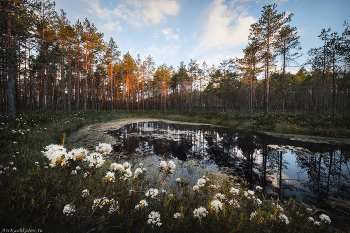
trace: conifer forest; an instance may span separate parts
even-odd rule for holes
[[[0,108],[1,114],[14,115],[19,111],[40,113],[55,110],[69,111],[76,110],[148,110],[155,109],[163,111],[172,110],[211,110],[228,111],[243,110],[253,114],[255,110],[263,110],[267,115],[271,111],[283,112],[288,111],[304,112],[309,114],[329,112],[333,115],[347,113],[350,108],[350,30],[348,22],[344,22],[344,31],[336,32],[328,28],[323,29],[315,39],[322,40],[322,46],[310,49],[306,55],[298,52],[302,46],[299,41],[298,29],[292,26],[293,14],[288,15],[284,12],[277,12],[275,4],[264,6],[258,22],[250,26],[249,43],[244,49],[244,57],[225,59],[217,67],[205,62],[200,64],[192,58],[188,64],[182,62],[176,67],[155,63],[152,55],[132,57],[128,51],[124,55],[118,49],[118,42],[111,38],[106,42],[103,38],[103,33],[88,19],[72,23],[66,17],[64,10],[56,11],[54,2],[25,0],[5,0],[0,3],[1,50],[0,55]],[[286,71],[287,65],[300,55],[308,57],[306,64],[298,64],[300,70],[295,74]],[[282,60],[281,66],[276,66],[276,59]]]

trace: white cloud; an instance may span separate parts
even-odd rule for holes
[[[166,39],[167,40],[172,39],[176,41],[178,41],[179,37],[179,35],[173,33],[172,30],[173,29],[168,28],[161,30],[161,31]]]
[[[154,55],[155,60],[163,61],[166,59],[172,60],[176,59],[176,58],[181,47],[180,45],[174,45],[172,44],[164,46],[154,44],[148,48],[148,50],[153,57]]]
[[[180,7],[176,0],[146,0],[140,1],[130,0],[127,1],[128,7],[125,6],[121,9],[123,13],[123,19],[127,21],[131,26],[141,27],[145,25],[153,24],[166,23],[166,16],[176,15],[179,11]]]
[[[104,24],[102,27],[107,30],[110,31],[121,31],[122,27],[120,25],[119,21],[115,21],[117,22],[112,22]]]
[[[108,20],[112,17],[120,17],[122,16],[121,12],[118,8],[118,7],[112,10],[110,10],[107,8],[101,8],[100,4],[98,0],[85,0],[89,5],[91,9],[90,9],[87,11],[96,15],[100,18],[103,19]]]
[[[200,47],[201,50],[209,50],[213,48],[220,47],[228,48],[247,43],[248,39],[250,25],[256,21],[252,16],[247,16],[245,10],[246,6],[241,5],[240,1],[235,1],[230,4],[230,8],[225,4],[225,0],[215,0],[207,7],[208,16],[204,24],[204,32],[201,38]]]
[[[106,7],[101,7],[100,0],[83,0],[88,3],[90,8],[88,11],[102,19],[110,21],[111,19],[122,18],[129,24],[136,27],[142,27],[146,25],[164,23],[166,23],[166,16],[175,16],[179,12],[180,6],[177,0],[123,0],[121,5],[120,3],[117,7],[111,9]]]

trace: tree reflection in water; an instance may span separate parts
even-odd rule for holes
[[[247,181],[252,185],[259,184],[263,186],[265,194],[285,199],[291,197],[297,201],[325,209],[329,208],[327,200],[330,196],[346,200],[350,195],[350,168],[350,145],[332,145],[293,141],[261,134],[202,125],[174,124],[158,122],[140,122],[127,125],[116,131],[109,132],[118,141],[113,150],[129,155],[140,157],[159,155],[183,161],[196,160],[200,167],[211,167]]]

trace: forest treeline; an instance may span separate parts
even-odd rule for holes
[[[318,36],[323,45],[308,51],[308,60],[306,64],[297,64],[292,62],[298,57],[301,48],[297,28],[290,26],[293,14],[277,13],[276,4],[264,6],[259,21],[250,26],[249,43],[244,49],[244,57],[223,60],[218,67],[206,63],[198,64],[196,60],[190,60],[189,64],[181,62],[177,68],[164,64],[156,66],[151,54],[143,58],[139,55],[134,59],[129,52],[122,55],[112,37],[107,42],[93,23],[86,19],[73,24],[67,19],[64,11],[56,12],[54,2],[29,0],[1,0],[0,5],[1,50],[0,55],[1,85],[0,114],[13,115],[18,111],[41,112],[56,110],[68,111],[93,109],[98,110],[140,110],[159,109],[164,111],[171,110],[220,110],[225,111],[246,110],[253,114],[254,110],[264,110],[267,114],[271,111],[303,111],[311,113],[319,112],[324,116],[325,112],[344,114],[350,110],[350,29],[348,23],[344,22],[344,31],[340,33],[332,32],[330,28],[322,30]],[[296,74],[292,74],[286,70],[290,65],[301,66]],[[278,59],[282,65],[276,66]]]

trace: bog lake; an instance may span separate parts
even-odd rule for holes
[[[105,134],[101,139],[108,139],[113,146],[115,156],[122,156],[124,160],[132,161],[136,163],[143,162],[150,170],[154,169],[161,160],[172,160],[176,162],[178,168],[174,177],[169,183],[173,182],[176,176],[193,184],[198,177],[210,173],[230,179],[237,179],[247,181],[252,188],[256,185],[262,186],[265,196],[287,200],[291,197],[298,203],[304,203],[311,207],[315,207],[330,215],[332,220],[332,224],[339,225],[350,216],[348,210],[350,191],[350,144],[343,141],[311,140],[314,138],[298,138],[284,137],[255,132],[224,128],[211,125],[191,124],[183,124],[179,122],[161,121],[153,119],[145,120],[129,121],[116,127],[111,124],[100,127],[94,126],[83,130],[86,135],[81,135],[75,139],[81,143],[90,136],[90,143],[93,138],[99,139],[98,134]]]

